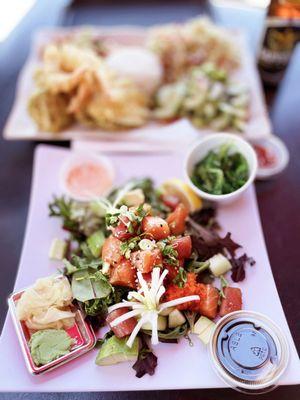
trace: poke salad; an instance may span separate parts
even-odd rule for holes
[[[240,250],[242,246],[234,241],[229,231],[225,236],[221,234],[217,218],[217,210],[213,204],[203,202],[186,184],[178,179],[170,179],[157,188],[150,178],[132,180],[121,187],[112,190],[108,196],[81,202],[63,196],[54,198],[49,205],[49,216],[61,219],[63,230],[67,232],[66,240],[54,238],[49,251],[50,259],[61,261],[60,275],[40,279],[30,288],[25,290],[17,304],[17,316],[31,331],[29,346],[32,357],[36,365],[43,365],[67,354],[72,349],[73,339],[67,335],[74,322],[74,309],[79,309],[88,323],[92,326],[97,335],[95,362],[98,366],[110,365],[121,362],[134,361],[133,368],[138,378],[148,374],[153,375],[158,362],[154,347],[160,342],[169,343],[172,347],[181,340],[201,340],[205,346],[208,342],[217,317],[242,309],[242,291],[236,284],[246,278],[246,265],[254,265],[255,261]]]

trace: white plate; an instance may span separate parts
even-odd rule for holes
[[[27,371],[10,315],[6,320],[0,343],[0,390],[26,392],[103,391],[157,390],[172,389],[221,388],[225,385],[215,373],[211,367],[207,350],[195,336],[193,348],[183,339],[178,345],[161,343],[154,349],[158,359],[158,366],[154,376],[145,376],[140,379],[136,378],[130,363],[101,367],[95,365],[96,351],[91,352],[43,376],[31,376]],[[244,250],[256,259],[256,266],[248,268],[246,280],[240,284],[243,294],[245,309],[264,313],[282,328],[287,337],[291,352],[290,363],[285,373],[281,378],[279,384],[295,384],[300,383],[299,371],[300,363],[281,305],[273,278],[264,242],[256,201],[254,187],[250,187],[243,197],[233,204],[221,207],[219,213],[219,220],[226,231],[230,231],[237,242],[244,245]],[[63,237],[59,219],[48,218],[47,205],[51,199],[53,193],[59,193],[59,171],[69,151],[49,146],[39,146],[35,154],[33,180],[30,207],[24,244],[16,283],[15,290],[31,285],[37,278],[52,274],[60,265],[49,260],[47,256],[52,237]],[[151,176],[157,183],[174,176],[183,177],[182,154],[158,155],[137,155],[127,156],[118,154],[110,157],[116,168],[118,183],[123,182],[134,176],[138,177]]]
[[[33,74],[39,62],[40,49],[53,38],[63,36],[72,32],[75,28],[57,28],[53,30],[41,31],[34,37],[32,49],[28,59],[20,75],[14,105],[4,130],[4,138],[9,139],[40,140],[81,140],[85,139],[100,140],[107,142],[120,140],[125,141],[132,141],[143,144],[149,135],[158,128],[162,130],[166,126],[152,122],[138,129],[112,133],[99,129],[91,129],[78,125],[74,125],[59,133],[43,132],[38,130],[34,122],[27,113],[27,101],[34,89]],[[236,72],[236,78],[248,84],[251,92],[250,118],[244,136],[250,138],[264,137],[270,135],[271,127],[258,74],[254,60],[248,49],[244,36],[241,32],[235,32],[236,44],[240,49],[242,61],[240,69]],[[91,27],[92,31],[99,37],[109,38],[124,44],[142,44],[147,30],[141,27],[124,26],[107,28]],[[187,143],[193,141],[195,133],[209,133],[208,129],[196,130],[188,120],[189,129],[187,130],[185,139]],[[154,136],[152,141],[164,143],[169,140],[164,140],[163,134],[158,138]]]

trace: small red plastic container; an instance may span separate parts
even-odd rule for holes
[[[26,324],[18,319],[16,312],[16,305],[25,289],[11,295],[8,299],[8,303],[10,312],[24,357],[27,368],[30,373],[35,375],[45,373],[54,369],[84,354],[92,349],[97,341],[93,330],[90,324],[85,321],[81,311],[74,307],[72,310],[75,314],[75,324],[70,328],[66,330],[70,337],[74,339],[74,343],[69,353],[51,362],[41,366],[36,366],[32,358],[29,347],[29,342],[32,332],[27,328]]]

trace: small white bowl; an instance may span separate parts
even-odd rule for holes
[[[264,138],[251,140],[250,143],[253,145],[259,145],[266,149],[275,157],[275,161],[273,165],[267,166],[260,166],[258,161],[258,167],[257,171],[256,178],[260,180],[265,180],[270,179],[280,174],[287,166],[289,162],[289,152],[286,146],[283,141],[279,138],[275,136],[272,136]]]
[[[196,193],[202,198],[208,200],[223,203],[228,203],[234,201],[243,193],[244,193],[254,180],[257,172],[257,157],[255,151],[249,143],[237,135],[228,133],[219,133],[215,134],[210,134],[195,144],[188,152],[184,162],[184,168],[185,176],[189,185],[193,190]],[[191,176],[195,165],[207,155],[209,151],[218,149],[222,145],[228,142],[232,144],[233,149],[241,153],[245,158],[249,167],[249,177],[245,184],[240,188],[232,193],[220,195],[216,195],[205,192],[194,185],[190,177]]]
[[[93,200],[97,196],[92,194],[86,194],[84,195],[76,194],[68,187],[67,180],[68,175],[73,168],[88,162],[97,165],[106,171],[106,175],[108,176],[111,181],[111,185],[101,195],[105,196],[112,188],[114,183],[115,177],[115,171],[112,163],[109,158],[103,155],[91,152],[79,151],[74,151],[66,158],[60,170],[59,182],[61,190],[69,197],[77,201],[82,202]]]

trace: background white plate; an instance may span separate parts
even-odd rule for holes
[[[178,344],[160,344],[154,348],[158,358],[158,366],[154,376],[145,376],[140,379],[136,378],[130,363],[126,363],[107,367],[99,367],[95,365],[96,351],[92,351],[78,359],[43,376],[31,376],[27,371],[10,316],[7,316],[0,343],[0,391],[38,392],[71,391],[116,391],[205,388],[219,388],[225,385],[214,372],[210,364],[207,350],[195,336],[193,348],[184,339]],[[243,197],[233,204],[219,208],[219,220],[225,231],[232,232],[233,239],[244,246],[244,251],[255,258],[257,265],[248,268],[245,281],[240,284],[243,294],[244,308],[264,313],[280,326],[287,336],[291,352],[290,363],[279,384],[295,384],[300,383],[299,369],[300,365],[297,353],[282,308],[273,278],[264,242],[256,201],[254,188],[252,185]],[[59,170],[69,150],[42,145],[38,147],[35,154],[34,169],[30,207],[24,244],[15,289],[26,287],[33,283],[37,278],[53,274],[60,265],[50,261],[47,256],[52,237],[63,237],[59,219],[48,218],[47,205],[54,193],[59,194]],[[112,155],[111,159],[116,168],[117,184],[134,177],[151,176],[157,184],[173,176],[183,177],[183,158],[180,153],[164,155]]]
[[[33,74],[40,61],[39,57],[42,47],[52,39],[67,35],[74,31],[78,31],[78,28],[57,28],[53,30],[39,31],[34,38],[31,51],[27,61],[19,77],[14,105],[3,132],[5,139],[44,140],[63,140],[88,139],[101,140],[106,142],[118,140],[143,143],[146,138],[149,142],[148,136],[157,129],[162,129],[167,126],[152,122],[138,129],[119,132],[109,132],[99,129],[92,129],[79,125],[74,125],[59,133],[43,132],[38,130],[34,122],[27,113],[28,98],[34,90]],[[267,136],[271,134],[271,125],[267,112],[261,85],[254,58],[250,53],[242,32],[235,31],[236,46],[240,47],[241,55],[241,66],[236,73],[236,78],[248,84],[251,92],[250,118],[244,135],[247,139]],[[124,44],[142,44],[144,40],[147,29],[141,27],[123,26],[121,27],[88,27],[98,37],[108,38]],[[195,133],[209,133],[207,129],[199,130],[195,129],[188,120],[185,121],[189,127],[186,132],[186,141],[191,142]],[[154,142],[160,141],[164,144],[163,129],[161,138],[153,137]]]

